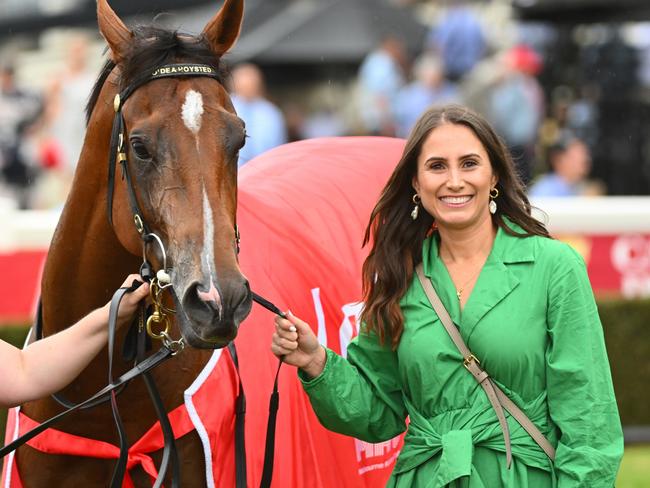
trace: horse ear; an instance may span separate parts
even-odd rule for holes
[[[113,62],[118,63],[124,59],[132,39],[132,34],[131,32],[108,4],[107,0],[97,0],[97,13],[99,29],[109,46],[111,51],[111,58]]]
[[[217,14],[208,22],[203,31],[203,35],[209,43],[212,50],[219,57],[225,53],[233,46],[239,35],[243,16],[243,10],[244,0],[225,0],[224,4]]]

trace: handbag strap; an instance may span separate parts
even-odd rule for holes
[[[512,456],[509,429],[505,418],[504,409],[510,413],[546,454],[552,462],[555,458],[555,449],[541,432],[519,407],[504,393],[481,367],[479,361],[466,345],[458,329],[453,323],[449,314],[444,306],[430,280],[424,275],[422,262],[416,268],[416,273],[425,292],[434,309],[453,342],[463,357],[463,365],[472,375],[484,390],[497,416],[503,432],[506,450],[507,466],[510,467]]]

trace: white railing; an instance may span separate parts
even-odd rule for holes
[[[535,199],[531,203],[548,215],[548,220],[537,210],[533,213],[537,218],[546,222],[551,233],[602,234],[641,233],[650,233],[650,196],[646,197],[597,197],[543,198]]]
[[[22,211],[5,208],[0,208],[0,253],[6,253],[19,250],[44,250],[48,248],[53,233],[60,216],[60,210],[44,211],[40,210]]]
[[[545,213],[535,210],[536,217],[546,222],[552,234],[570,233],[575,234],[605,234],[650,233],[650,197],[591,197],[589,198],[547,198],[534,200],[532,204]],[[61,211],[23,211],[0,207],[0,252],[8,252],[16,250],[47,249],[53,232]]]

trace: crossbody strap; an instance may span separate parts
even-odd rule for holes
[[[463,365],[483,388],[496,413],[503,431],[506,450],[507,464],[509,468],[511,461],[511,447],[509,431],[503,410],[507,410],[541,448],[552,461],[555,459],[555,450],[548,440],[526,415],[492,380],[486,371],[482,369],[478,360],[471,352],[465,343],[458,329],[453,323],[450,316],[436,292],[431,282],[424,274],[421,262],[416,268],[416,273],[425,292],[434,309],[453,342],[463,357]]]

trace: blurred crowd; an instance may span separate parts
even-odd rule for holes
[[[491,121],[510,149],[520,174],[533,196],[561,196],[606,194],[604,183],[590,180],[591,155],[597,134],[593,92],[587,88],[571,99],[547,100],[539,80],[545,61],[542,55],[523,38],[504,49],[495,48],[475,9],[464,1],[453,1],[433,23],[417,53],[409,52],[399,33],[387,33],[360,63],[349,99],[335,101],[330,96],[313,111],[298,110],[294,104],[272,99],[267,90],[263,70],[254,64],[244,63],[231,67],[230,88],[236,110],[246,123],[248,139],[238,158],[240,167],[261,153],[284,143],[307,138],[352,135],[372,135],[405,138],[422,112],[432,104],[463,103],[481,112]],[[0,60],[0,197],[9,195],[19,208],[52,208],[62,204],[70,184],[83,141],[85,130],[84,106],[97,73],[88,67],[87,40],[81,38],[70,41],[66,66],[51,78],[40,93],[33,93],[18,85],[11,61]]]
[[[458,0],[449,3],[444,13],[430,27],[422,45],[416,53],[409,52],[399,33],[387,33],[363,60],[358,70],[351,100],[337,106],[329,101],[313,112],[297,114],[294,104],[282,110],[267,99],[261,69],[250,64],[234,68],[233,89],[237,111],[247,123],[250,139],[240,157],[240,166],[267,149],[286,142],[314,137],[368,135],[406,138],[421,113],[429,106],[456,103],[467,105],[481,112],[491,121],[510,149],[522,179],[533,196],[568,196],[605,194],[603,183],[589,180],[591,161],[590,137],[595,134],[596,116],[588,93],[560,107],[550,107],[538,78],[543,68],[542,55],[524,42],[518,42],[506,49],[495,51],[478,14],[471,3]]]
[[[82,146],[86,128],[85,105],[97,75],[88,65],[87,37],[81,35],[71,38],[68,45],[65,65],[49,78],[40,93],[23,88],[18,84],[14,64],[6,59],[0,66],[0,197],[12,199],[20,209],[36,208],[47,209],[62,205],[69,189]]]

